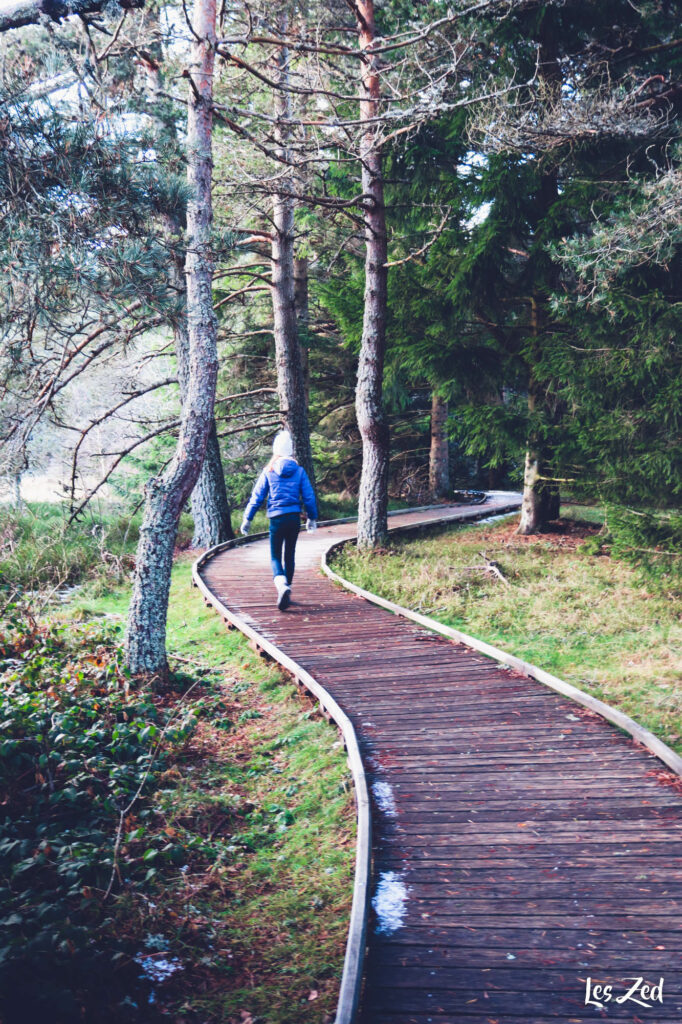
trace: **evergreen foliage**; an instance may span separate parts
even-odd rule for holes
[[[442,39],[468,40],[458,75],[428,97],[430,116],[420,118],[385,147],[386,197],[389,222],[389,345],[385,392],[393,436],[392,492],[425,472],[430,394],[435,388],[449,400],[453,483],[520,483],[526,438],[534,435],[544,454],[546,470],[564,489],[638,507],[671,506],[681,487],[676,455],[680,413],[678,323],[680,155],[674,144],[679,125],[681,47],[675,44],[676,7],[665,1],[636,9],[624,0],[598,5],[518,4],[502,19],[483,10],[444,30]],[[27,77],[4,83],[0,178],[4,217],[2,225],[3,363],[3,433],[8,436],[27,404],[50,387],[60,345],[77,346],[95,315],[106,323],[112,350],[154,323],[170,323],[178,311],[177,296],[167,289],[168,243],[159,230],[159,214],[184,224],[184,111],[173,96],[173,76],[184,66],[183,14],[169,36],[167,19],[154,7],[134,14],[124,42],[97,68],[83,64],[90,98],[75,115],[29,91],[45,74],[46,29],[36,27],[22,43]],[[278,418],[271,389],[275,385],[268,289],[267,215],[274,162],[265,124],[272,113],[272,89],[230,64],[217,76],[216,165],[215,299],[221,321],[221,396],[260,391],[216,406],[231,499],[239,505],[268,450]],[[341,130],[304,128],[301,120],[330,109],[312,95],[294,97],[294,139],[301,161],[295,249],[309,261],[310,316],[303,330],[310,355],[310,412],[313,448],[324,488],[353,491],[360,469],[351,394],[363,306],[361,243],[352,207],[333,208],[357,198],[359,167]],[[331,56],[320,79],[307,51],[293,49],[293,85],[346,92],[353,61]],[[430,18],[448,17],[448,5],[390,2],[379,9],[379,31],[419,30]],[[70,70],[86,53],[76,33],[64,26],[50,71]],[[144,448],[126,488],[140,489],[142,472],[163,465],[168,435]],[[242,55],[264,73],[273,50],[249,41]],[[300,15],[339,25],[339,9],[312,6]],[[337,121],[358,117],[350,94],[333,107]],[[225,13],[230,32],[242,31],[240,5]],[[455,105],[497,87],[500,93],[486,104]],[[50,415],[59,418],[60,386],[46,400]],[[266,11],[254,6],[256,22],[265,25]],[[127,319],[120,311],[139,301]],[[136,30],[149,44],[141,52]]]

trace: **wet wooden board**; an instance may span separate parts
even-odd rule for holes
[[[387,886],[403,896],[394,916],[372,913],[361,1024],[517,1024],[580,1023],[606,1017],[669,1024],[682,1022],[682,781],[651,754],[593,713],[532,679],[341,590],[319,572],[320,555],[331,543],[353,534],[353,523],[300,536],[292,605],[285,614],[276,610],[265,542],[223,552],[204,565],[201,577],[217,597],[320,682],[350,717],[358,735],[374,799],[375,895]],[[584,1005],[586,974],[623,992],[623,978],[644,974],[651,983],[665,976],[663,1002],[651,1010],[611,1002],[604,1013]]]

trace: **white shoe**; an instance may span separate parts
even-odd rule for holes
[[[278,597],[277,602],[278,609],[282,611],[286,609],[290,603],[291,597],[291,588],[288,584],[284,575],[279,575],[273,578],[277,590]]]

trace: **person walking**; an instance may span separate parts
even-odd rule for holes
[[[277,591],[277,606],[283,612],[291,602],[291,585],[294,573],[296,544],[301,523],[301,506],[303,502],[307,515],[306,529],[311,532],[317,528],[318,511],[315,495],[307,473],[293,457],[293,443],[289,431],[283,430],[276,435],[273,444],[273,456],[258,478],[245,511],[240,531],[245,537],[249,532],[250,524],[256,512],[267,496],[267,514],[269,521],[270,553],[275,586]]]

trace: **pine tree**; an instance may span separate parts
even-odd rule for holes
[[[213,80],[216,34],[216,0],[196,0],[193,11],[193,39],[189,75],[187,142],[188,183],[190,194],[187,215],[188,242],[186,264],[189,355],[187,386],[177,447],[171,463],[161,475],[152,479],[147,486],[145,511],[138,544],[133,592],[128,614],[126,637],[126,661],[133,674],[165,680],[168,670],[165,646],[166,621],[173,553],[180,514],[199,476],[212,423],[218,367],[215,317],[212,288],[212,166]]]

